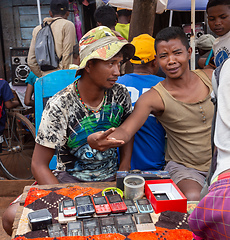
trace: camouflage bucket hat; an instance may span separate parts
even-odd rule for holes
[[[110,59],[116,55],[121,49],[123,50],[124,58],[124,62],[128,61],[130,59],[134,56],[135,48],[132,44],[128,43],[128,41],[124,39],[120,40],[119,40],[109,27],[101,26],[93,29],[88,32],[83,36],[79,42],[79,48],[80,64],[77,69],[76,75],[78,75],[80,70],[85,68],[86,65],[89,60],[94,59],[100,59],[105,61]]]

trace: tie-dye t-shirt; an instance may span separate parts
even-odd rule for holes
[[[37,143],[46,147],[53,148],[58,148],[60,153],[58,159],[57,168],[60,170],[64,170],[73,176],[83,181],[100,181],[108,178],[114,176],[118,168],[117,163],[117,151],[115,147],[107,150],[108,151],[101,152],[90,147],[87,142],[87,137],[91,134],[98,131],[104,131],[112,127],[117,127],[130,115],[132,108],[130,97],[127,89],[122,85],[116,83],[112,88],[107,90],[106,93],[105,101],[101,110],[97,113],[93,113],[85,108],[77,96],[74,83],[73,83],[52,97],[47,103],[43,113],[41,122],[36,139]]]

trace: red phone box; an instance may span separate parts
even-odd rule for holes
[[[187,199],[184,195],[179,189],[174,182],[170,179],[165,179],[163,180],[155,180],[145,181],[145,194],[151,203],[155,211],[155,213],[159,213],[165,211],[175,211],[185,213],[187,213]]]

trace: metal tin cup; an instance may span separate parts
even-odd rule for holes
[[[142,198],[144,194],[144,190],[145,180],[144,178],[138,175],[132,175],[132,174],[125,177],[123,183],[124,181],[124,195],[125,199],[130,199],[135,200],[140,199]]]

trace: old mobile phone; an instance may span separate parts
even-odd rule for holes
[[[76,210],[74,201],[71,199],[67,199],[69,200],[63,200],[62,205],[63,203],[63,213],[65,217],[69,217],[77,215],[76,214]]]
[[[167,200],[171,200],[172,199],[170,195],[171,194],[166,193],[168,192],[162,192],[154,191],[152,192],[155,197],[157,201]]]
[[[80,216],[89,215],[89,216],[94,214],[95,212],[94,206],[91,198],[89,195],[87,195],[85,196],[75,197],[75,204],[77,211],[77,216]]]
[[[136,232],[137,230],[131,214],[124,214],[126,215],[121,215],[113,217],[115,218],[115,222],[117,226],[118,232],[124,235],[127,235],[133,232]]]
[[[84,236],[94,235],[98,235],[101,234],[99,222],[98,218],[91,218],[87,219],[84,219],[83,222],[83,232]]]
[[[108,200],[111,210],[112,213],[116,213],[125,212],[127,211],[127,208],[123,200],[119,194],[115,194],[113,195],[109,195],[107,196]]]
[[[52,224],[47,226],[49,237],[60,237],[65,236],[65,234],[60,223],[54,223],[56,224]]]
[[[140,232],[151,231],[155,231],[156,229],[153,221],[152,214],[150,213],[136,213],[135,215],[134,213],[134,218],[136,225],[137,231]]]
[[[76,216],[66,217],[64,216],[63,211],[63,206],[62,202],[60,202],[58,208],[58,222],[61,224],[65,224],[71,221],[76,221]]]
[[[127,211],[124,213],[129,214],[139,213],[138,212],[137,208],[133,200],[129,199],[124,199],[124,201],[127,207]]]
[[[69,222],[68,221],[67,228],[67,235],[70,236],[83,236],[83,225],[82,221],[78,220],[79,221]]]
[[[111,209],[109,205],[107,197],[103,196],[101,197],[92,197],[93,202],[96,213],[96,214],[100,215],[104,214],[108,214],[111,213]]]
[[[138,209],[140,213],[149,213],[153,212],[153,208],[151,204],[148,199],[140,199],[136,200],[136,202]]]
[[[114,217],[108,216],[109,217],[104,217],[99,219],[101,231],[102,234],[117,233],[118,233],[118,231],[115,221]]]

